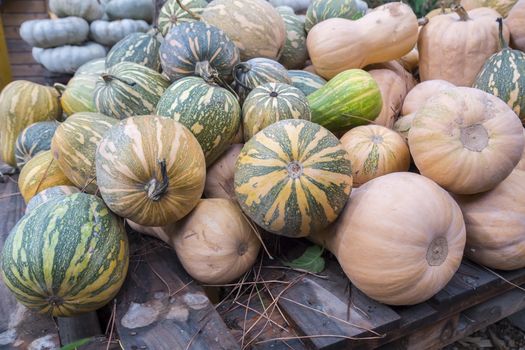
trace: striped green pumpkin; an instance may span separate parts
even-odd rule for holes
[[[43,151],[50,150],[51,144],[51,140],[59,124],[57,121],[47,121],[45,122],[39,122],[32,124],[23,130],[18,137],[16,142],[15,153],[17,167],[20,169],[32,158]]]
[[[40,192],[29,200],[26,207],[25,214],[29,213],[42,204],[47,202],[52,199],[57,197],[64,196],[80,192],[79,188],[72,186],[62,185],[60,186],[56,186],[45,189],[44,191]]]
[[[306,43],[306,32],[304,26],[304,20],[294,14],[286,14],[287,10],[278,9],[284,21],[286,29],[286,40],[280,57],[279,62],[288,69],[299,69],[304,67],[308,57],[308,53]]]
[[[157,28],[164,37],[170,31],[172,27],[185,22],[192,22],[198,20],[187,11],[180,7],[177,0],[167,0],[160,11],[157,23]],[[192,12],[195,16],[199,16],[207,5],[209,3],[204,0],[179,0],[186,9]]]
[[[250,140],[257,132],[278,121],[288,119],[298,119],[311,120],[311,112],[305,95],[298,89],[285,83],[267,83],[256,88],[250,92],[243,105],[243,130],[245,141]]]
[[[361,0],[313,0],[307,10],[305,22],[305,29],[308,33],[314,25],[330,18],[344,18],[354,20],[361,18],[365,15],[368,9],[367,3]]]
[[[508,104],[525,124],[525,53],[521,51],[509,48],[508,44],[502,36],[502,23],[500,20],[500,41],[502,49],[490,57],[485,63],[477,77],[473,87],[491,94],[499,98]]]
[[[89,61],[78,68],[75,73],[75,76],[82,74],[100,74],[105,73],[106,69],[105,64],[105,57],[101,58],[99,58]]]
[[[231,81],[232,69],[240,60],[239,50],[231,40],[227,37],[225,33],[216,27],[202,22],[192,22],[190,23],[183,23],[174,27],[169,31],[160,47],[160,55],[162,68],[164,74],[174,81],[187,76],[199,76],[208,81],[213,81],[221,84]]]
[[[321,125],[333,132],[341,131],[345,131],[355,126],[360,125],[367,124],[378,116],[382,108],[382,97],[378,84],[368,72],[358,69],[351,69],[340,73],[333,78],[325,85],[307,97],[312,113],[312,121]]]
[[[18,80],[10,83],[4,88],[0,94],[0,157],[4,162],[13,167],[16,167],[15,147],[18,136],[26,127],[36,122],[50,120],[55,120],[61,117],[62,111],[59,100],[59,95],[56,89],[31,82],[22,80]]]
[[[132,116],[145,115],[153,113],[160,98],[170,84],[168,79],[159,73],[151,69],[135,63],[129,62],[121,62],[110,68],[107,73],[103,74],[97,83],[95,90],[94,100],[98,111],[102,114],[119,119],[123,119]]]
[[[253,137],[243,148],[237,161],[234,178],[236,196],[244,212],[262,228],[276,234],[293,237],[302,237],[322,229],[335,220],[344,207],[349,197],[352,186],[352,174],[349,156],[337,138],[327,130],[316,124],[305,120],[292,119],[280,121],[264,129]]]
[[[241,109],[235,96],[227,90],[217,85],[208,83],[198,77],[187,77],[177,81],[168,88],[158,103],[156,113],[158,115],[172,118],[187,127],[194,135],[203,149],[207,166],[211,165],[231,144],[240,126],[241,116]]]
[[[326,80],[319,76],[313,73],[307,71],[301,70],[289,70],[288,73],[292,81],[292,85],[300,90],[307,96],[321,88],[326,84]]]
[[[62,171],[73,184],[86,192],[94,194],[97,192],[97,186],[95,166],[95,156],[98,145],[106,131],[119,122],[117,119],[105,116],[101,114],[85,112],[72,115],[58,127],[52,140],[51,148],[53,156]]]
[[[120,62],[134,62],[157,71],[160,71],[160,59],[159,54],[160,42],[156,36],[156,32],[152,33],[131,33],[115,44],[107,54],[105,63],[107,68],[110,68]]]
[[[5,243],[1,259],[3,281],[20,303],[33,310],[59,317],[76,315],[98,309],[108,303],[117,293],[125,279],[128,267],[129,257],[128,242],[122,219],[111,212],[100,198],[89,194],[77,193],[69,196],[53,198],[45,205],[39,206],[23,217],[11,231]]]
[[[99,74],[86,73],[73,76],[66,86],[62,84],[57,83],[53,86],[61,93],[60,100],[63,111],[69,116],[75,113],[82,112],[96,112],[97,110],[94,101],[94,93],[96,84],[100,76]]]
[[[233,86],[239,97],[242,104],[249,93],[255,88],[263,84],[273,82],[280,82],[288,84],[291,84],[291,80],[285,67],[278,62],[267,58],[254,58],[244,62],[240,63],[235,66],[233,71],[234,77],[234,82]]]

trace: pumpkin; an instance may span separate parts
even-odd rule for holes
[[[46,49],[37,48],[33,48],[32,53],[34,59],[45,67],[49,72],[57,73],[72,74],[82,65],[94,59],[104,57],[106,54],[106,48],[103,46],[94,42],[88,42],[80,46],[75,46],[67,45],[59,47]]]
[[[160,70],[160,58],[159,54],[160,42],[156,37],[156,33],[133,33],[126,36],[111,48],[106,57],[106,68],[109,68],[120,62],[133,62],[158,71]]]
[[[446,191],[430,180],[420,175],[404,172],[390,174],[379,177],[354,190],[348,203],[337,222],[324,232],[315,232],[310,238],[316,242],[324,244],[337,258],[342,268],[352,283],[369,297],[383,303],[393,305],[413,305],[427,300],[443,288],[450,280],[460,266],[466,239],[465,226],[460,208]]]
[[[90,22],[98,19],[102,18],[104,12],[98,0],[49,0],[48,5],[52,13],[59,17],[66,17],[71,16],[80,17]]]
[[[341,18],[332,18],[320,23],[310,30],[307,39],[307,46],[310,57],[317,73],[324,78],[329,79],[346,70],[353,68],[360,68],[373,63],[378,63],[398,59],[411,51],[417,42],[418,34],[418,24],[417,19],[410,6],[399,2],[395,2],[379,6],[360,19],[354,21]]]
[[[306,46],[306,33],[304,27],[304,21],[294,14],[288,14],[281,12],[282,10],[278,9],[284,21],[286,30],[286,39],[279,62],[288,69],[299,69],[304,67],[305,63],[308,58],[308,54]]]
[[[12,82],[5,86],[0,95],[0,155],[3,161],[12,167],[16,167],[15,148],[16,140],[20,133],[28,126],[36,122],[50,120],[56,120],[61,116],[62,112],[60,105],[58,92],[53,88],[22,80]]]
[[[189,213],[197,204],[203,192],[206,172],[204,154],[197,140],[189,130],[181,124],[171,119],[157,116],[141,116],[125,119],[107,131],[99,145],[96,155],[96,176],[101,195],[112,211],[141,225],[152,226],[164,226],[180,219]]]
[[[232,68],[239,62],[239,51],[231,40],[226,36],[224,32],[213,26],[200,22],[193,22],[191,23],[183,23],[174,27],[169,31],[160,47],[160,54],[161,62],[164,74],[174,81],[187,76],[199,76],[208,81],[214,81],[220,83],[231,81]]]
[[[67,86],[55,82],[54,87],[61,93],[60,100],[63,111],[69,116],[79,112],[96,112],[96,107],[93,99],[96,83],[99,78],[99,74],[86,74],[88,73],[76,75],[70,79]]]
[[[381,111],[374,121],[375,124],[384,126],[391,129],[401,110],[403,103],[408,91],[405,81],[394,72],[387,69],[375,69],[368,72],[372,76],[379,86],[382,99],[382,107]]]
[[[509,13],[507,18],[505,19],[505,23],[508,28],[510,32],[510,46],[521,51],[525,51],[525,0],[519,0],[513,7]]]
[[[308,72],[303,70],[289,70],[288,73],[292,83],[292,85],[300,90],[307,96],[319,89],[326,84],[326,80],[313,73]]]
[[[29,214],[24,216],[11,231],[5,243],[1,260],[3,281],[20,303],[28,308],[57,317],[72,316],[99,309],[113,299],[125,280],[129,261],[129,248],[127,238],[122,220],[110,211],[99,197],[87,194],[77,193],[69,196],[55,198],[36,208]]]
[[[111,21],[111,22],[100,20],[92,22],[90,26],[90,35],[93,40],[103,45],[112,46],[130,34],[136,32],[144,32],[148,31],[149,27],[148,23],[142,20],[123,19],[121,20]]]
[[[72,186],[74,185],[64,174],[53,157],[52,152],[50,150],[39,153],[27,162],[21,171],[18,182],[20,192],[26,204],[30,199],[42,191],[48,188],[61,185]]]
[[[72,186],[63,185],[61,186],[57,186],[48,188],[40,192],[29,200],[26,207],[25,214],[29,213],[42,204],[45,203],[54,198],[62,196],[67,196],[81,191],[77,188]]]
[[[266,83],[277,82],[291,84],[291,80],[285,67],[273,60],[264,58],[255,58],[245,62],[239,63],[234,67],[233,72],[234,82],[233,86],[242,103],[249,93],[255,88]]]
[[[403,67],[405,69],[409,72],[414,72],[417,70],[419,63],[419,53],[417,49],[418,48],[413,48],[410,52],[398,59],[398,61]]]
[[[331,18],[341,18],[351,20],[356,20],[364,16],[368,9],[367,3],[360,0],[313,0],[308,7],[306,14],[305,27],[306,31],[308,32],[318,23]]]
[[[335,220],[344,207],[352,188],[352,182],[350,158],[337,138],[327,130],[316,124],[305,120],[293,119],[279,121],[262,130],[244,145],[236,164],[234,179],[236,197],[243,210],[251,219],[265,230],[280,235],[292,237],[303,237],[323,228]]]
[[[160,227],[156,227],[140,225],[126,218],[126,223],[129,225],[131,229],[139,233],[147,235],[161,240],[171,246],[171,236],[175,233],[177,228],[177,224],[171,224],[164,226]]]
[[[249,140],[258,132],[268,126],[278,121],[288,119],[298,119],[311,120],[311,113],[306,96],[298,89],[292,86],[282,83],[267,83],[253,89],[247,97],[242,107],[243,133],[245,141]]]
[[[172,27],[185,22],[192,22],[199,19],[191,15],[193,14],[198,17],[208,4],[206,0],[167,0],[161,8],[158,18],[157,25],[159,32],[164,36],[170,31]],[[188,10],[192,12],[191,13],[180,7],[178,1]]]
[[[23,22],[20,28],[20,37],[31,46],[46,48],[55,47],[70,44],[79,44],[83,42],[88,38],[89,30],[89,25],[84,19],[76,17],[69,17],[55,20],[45,19],[30,20]]]
[[[525,141],[520,120],[507,104],[494,96],[477,89],[460,87],[449,89],[439,93],[425,103],[417,112],[408,135],[409,146],[414,161],[421,174],[433,180],[449,191],[458,194],[474,194],[490,190],[507,177],[519,162]]]
[[[495,22],[500,15],[494,10],[486,8],[475,9],[467,12],[460,6],[454,6],[455,13],[433,17],[422,29],[418,40],[419,58],[419,70],[421,81],[437,79],[445,80],[457,86],[472,86],[485,61],[493,54],[498,51],[498,29]],[[509,37],[508,28],[504,27],[504,35],[507,41]]]
[[[408,144],[408,135],[414,119],[416,115],[416,112],[401,116],[398,119],[394,124],[393,128],[392,129],[402,136],[406,143]]]
[[[501,51],[490,57],[486,62],[477,77],[473,87],[484,91],[498,97],[509,105],[522,121],[525,121],[525,53],[521,51],[510,49],[502,34],[502,29],[503,23],[501,18],[499,18],[500,38]]]
[[[75,114],[66,119],[57,129],[51,143],[51,150],[56,161],[63,172],[73,184],[86,192],[93,194],[97,193],[97,185],[95,169],[95,156],[97,147],[106,131],[118,122],[119,120],[96,113],[85,112]]]
[[[241,123],[241,108],[235,96],[226,89],[214,84],[210,84],[198,77],[186,77],[177,81],[168,88],[157,104],[156,114],[171,118],[187,127],[193,134],[203,149],[207,165],[211,165],[228,147],[232,143]]]
[[[352,164],[352,174],[354,186],[360,186],[369,181],[377,177],[390,173],[408,171],[410,164],[410,154],[407,146],[404,140],[399,134],[392,130],[383,126],[377,125],[366,125],[357,127],[345,133],[341,140],[342,145],[348,153]]]
[[[284,14],[289,15],[295,15],[295,12],[293,8],[288,6],[277,6],[271,1],[269,1],[273,6],[277,8],[277,9],[282,16]]]
[[[465,9],[465,10],[469,11],[473,9],[483,7],[487,7],[496,10],[501,16],[506,17],[511,9],[515,4],[518,0],[461,0],[461,4]]]
[[[143,115],[153,113],[159,100],[169,85],[169,81],[162,75],[156,71],[138,64],[130,62],[122,62],[115,65],[99,78],[95,88],[94,101],[98,111],[102,114],[119,119],[123,119],[130,116]]]
[[[269,0],[269,1],[274,7],[281,8],[287,7],[291,9],[292,13],[302,13],[306,12],[307,9],[311,1],[312,0]]]
[[[259,252],[261,244],[248,220],[234,201],[220,198],[201,200],[192,212],[177,224],[177,233],[171,237],[172,244],[181,263],[190,276],[199,281],[210,284],[222,284],[231,282],[245,274],[254,264]]]
[[[412,74],[406,70],[400,62],[396,60],[391,61],[373,64],[366,67],[365,68],[367,71],[379,69],[387,69],[392,71],[398,75],[404,82],[405,87],[406,85],[407,92],[417,85],[417,82]]]
[[[222,198],[235,200],[234,176],[236,163],[244,144],[233,144],[226,150],[224,154],[219,157],[215,163],[207,169],[204,193],[205,198]]]
[[[382,108],[382,99],[380,89],[377,83],[369,73],[359,69],[352,69],[340,73],[321,88],[311,94],[307,97],[312,113],[312,121],[321,125],[333,132],[340,131],[345,131],[355,126],[365,124],[373,120],[379,116]]]
[[[85,63],[78,68],[75,73],[75,77],[76,75],[85,74],[99,74],[99,75],[105,72],[106,71],[105,62],[105,57],[100,57],[102,58],[97,58],[89,61]]]
[[[147,22],[151,22],[153,18],[154,7],[154,3],[150,0],[109,0],[105,5],[105,12],[111,20],[120,19],[126,19],[143,20]]]
[[[38,122],[30,125],[21,132],[16,141],[15,152],[16,163],[18,168],[22,169],[27,162],[36,155],[51,148],[51,140],[59,124],[57,121],[47,121],[45,122]]]

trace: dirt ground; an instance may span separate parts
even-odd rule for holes
[[[486,349],[509,350],[525,350],[525,333],[518,328],[512,325],[507,319],[498,322],[472,334],[469,336],[444,348],[444,350],[463,350]]]

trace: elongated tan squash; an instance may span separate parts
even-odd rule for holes
[[[407,87],[404,80],[391,70],[385,69],[370,70],[369,72],[378,84],[381,91],[382,101],[382,108],[380,114],[374,121],[374,124],[384,126],[388,128],[392,128],[396,119],[400,112],[405,98],[407,94]]]

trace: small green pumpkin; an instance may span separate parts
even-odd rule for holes
[[[95,86],[101,74],[95,74],[85,73],[83,74],[76,75],[71,78],[66,86],[59,83],[54,84],[54,87],[61,93],[60,100],[63,111],[69,116],[79,112],[96,112],[96,107],[93,99],[94,99]]]
[[[286,40],[280,57],[279,62],[288,69],[300,69],[304,67],[308,57],[308,53],[306,43],[306,33],[304,24],[304,20],[294,14],[288,14],[278,7],[278,9],[284,21],[286,29]]]
[[[164,36],[170,31],[172,27],[185,22],[191,22],[199,20],[193,16],[199,16],[208,4],[206,0],[167,0],[160,11],[157,23],[157,26],[161,34]],[[179,5],[179,1],[186,9],[182,9]],[[191,13],[187,11],[188,9]]]
[[[319,76],[313,73],[303,70],[289,70],[288,73],[291,79],[293,86],[299,89],[307,96],[321,88],[326,84],[326,80]]]
[[[367,3],[361,0],[313,0],[307,10],[305,22],[305,29],[308,33],[313,26],[322,21],[332,18],[343,18],[353,20],[359,19],[364,16],[368,9]]]
[[[17,168],[22,169],[27,162],[36,155],[45,151],[50,150],[52,138],[59,124],[57,121],[48,121],[44,122],[38,122],[30,125],[21,132],[16,141],[15,154]]]
[[[44,191],[40,192],[29,200],[26,207],[25,214],[29,213],[42,204],[47,202],[52,199],[57,197],[64,196],[80,192],[79,188],[72,186],[62,185],[60,186],[56,186],[45,189]]]
[[[159,54],[160,42],[156,36],[156,30],[152,33],[133,33],[128,35],[113,46],[106,56],[106,67],[110,68],[116,64],[122,62],[133,62],[152,69],[156,71],[160,71],[160,59]]]

